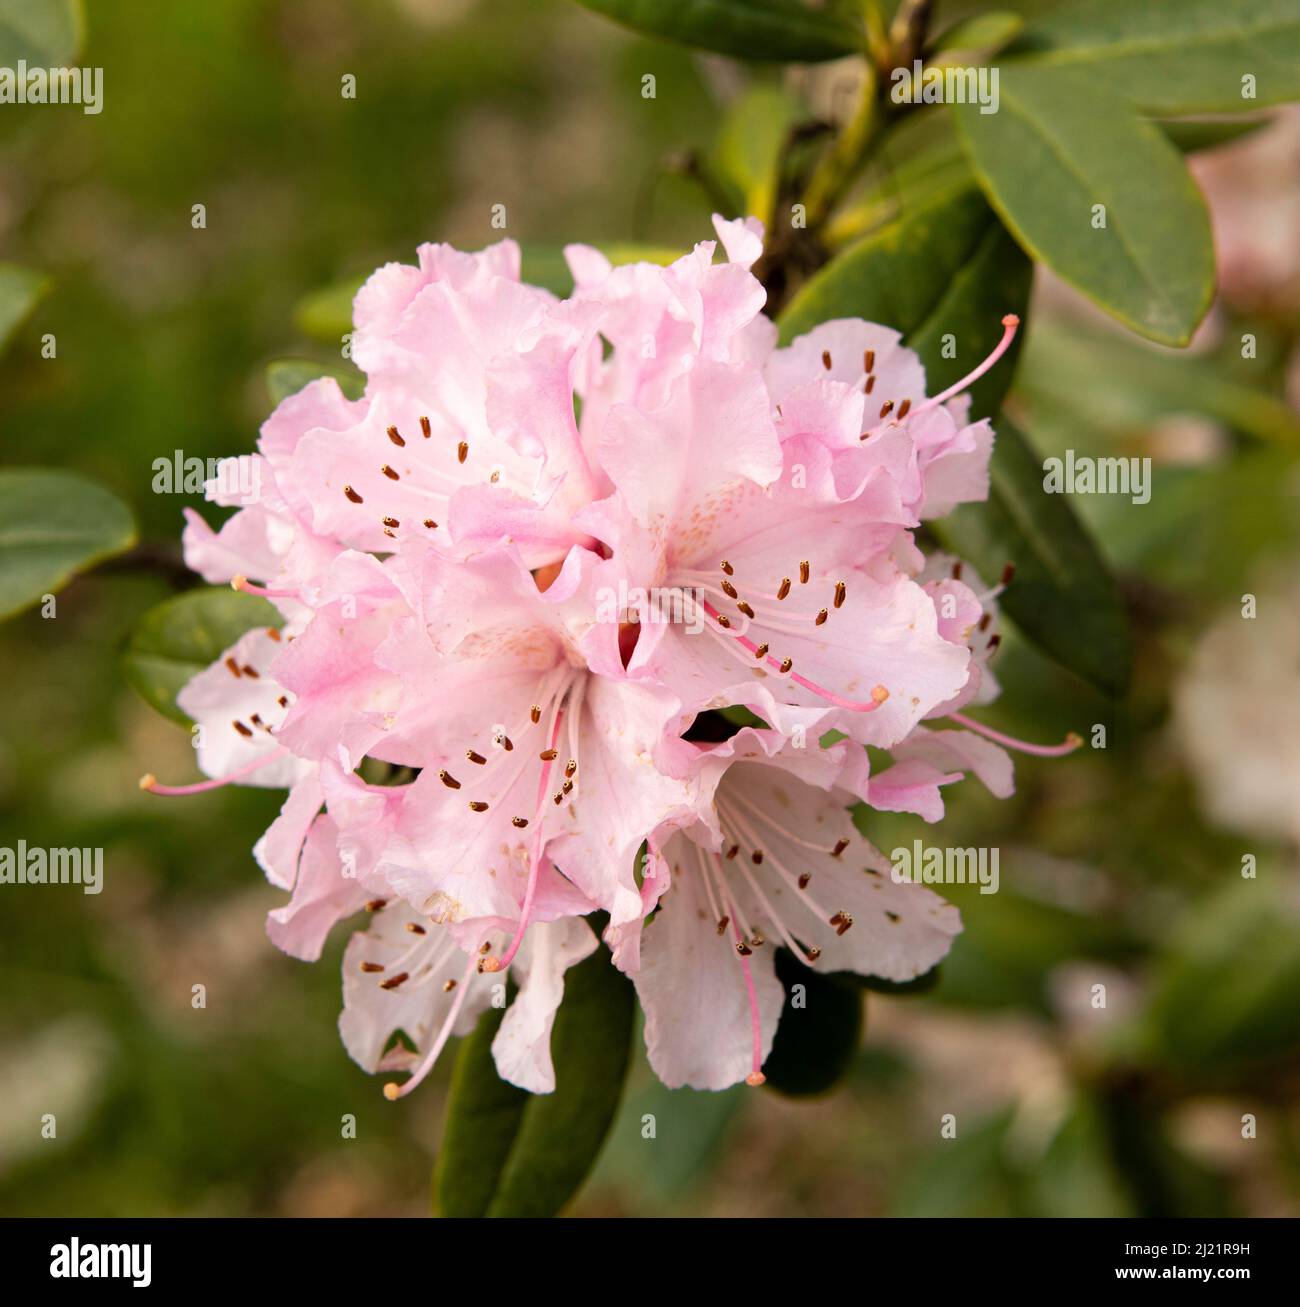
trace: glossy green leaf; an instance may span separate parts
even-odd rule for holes
[[[1157,125],[1178,149],[1185,154],[1217,148],[1253,134],[1269,126],[1272,120],[1268,117],[1246,118],[1180,118],[1154,119]]]
[[[817,9],[798,0],[577,0],[582,6],[645,34],[728,55],[752,60],[817,61],[832,59],[860,50],[864,42],[851,24],[830,8]]]
[[[0,264],[0,351],[5,348],[14,334],[30,314],[47,291],[49,283],[43,275],[13,264]]]
[[[1213,294],[1214,264],[1210,227],[1204,203],[1179,154],[1161,130],[1121,102],[1096,97],[1083,77],[1060,69],[1008,64],[1002,68],[999,112],[985,115],[978,105],[950,105],[973,166],[991,202],[1023,248],[1128,327],[1165,344],[1185,345],[1208,309]]]
[[[947,517],[930,525],[944,545],[971,562],[984,577],[997,578],[1007,561],[1015,564],[1015,578],[1000,600],[1003,610],[1029,638],[1059,663],[1109,695],[1119,697],[1127,691],[1131,654],[1126,614],[1114,581],[1093,542],[1064,495],[1045,492],[1043,463],[1025,438],[1004,414],[996,420],[997,437],[990,466],[991,494],[987,505],[961,505]]]
[[[76,574],[129,548],[136,542],[135,526],[130,510],[109,491],[76,474],[44,469],[0,470],[0,617],[7,617],[36,603],[46,594],[56,592]]]
[[[769,1086],[784,1094],[797,1097],[816,1095],[831,1089],[848,1071],[859,1048],[864,1022],[865,1002],[860,988],[848,976],[815,971],[801,963],[783,948],[776,953],[776,971],[786,995],[772,1050],[762,1068]]]
[[[20,59],[32,67],[52,68],[69,64],[80,48],[84,26],[83,12],[79,0],[0,0],[0,67],[15,68]]]
[[[273,404],[278,404],[284,399],[302,389],[312,381],[327,376],[336,379],[344,395],[355,400],[364,392],[365,379],[358,370],[347,366],[302,359],[282,359],[268,363],[266,371],[266,388]]]
[[[1152,112],[1242,111],[1300,98],[1300,8],[1291,0],[1084,0],[1057,8],[1029,25],[1015,50],[1049,73],[1083,73],[1094,98],[1100,93],[1125,98]],[[1243,94],[1243,78],[1254,78],[1253,97]]]
[[[258,626],[279,626],[283,618],[267,600],[224,588],[213,587],[184,592],[150,609],[137,624],[120,655],[125,678],[149,705],[178,724],[189,725],[189,719],[176,704],[176,694],[198,673],[214,662],[247,631]]]
[[[573,1197],[594,1164],[619,1105],[630,1056],[634,1001],[632,984],[613,967],[604,945],[566,974],[564,996],[551,1035],[551,1050],[556,1072],[556,1089],[552,1094],[531,1096],[501,1085],[489,1050],[493,1032],[485,1023],[461,1046],[448,1102],[443,1142],[434,1172],[434,1207],[440,1215],[554,1216]]]

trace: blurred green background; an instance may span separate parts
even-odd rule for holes
[[[133,505],[143,547],[62,592],[54,620],[33,611],[0,628],[0,845],[104,847],[105,891],[0,886],[0,1212],[7,1214],[376,1214],[424,1212],[450,1059],[417,1095],[390,1105],[336,1040],[342,932],[317,967],[283,958],[263,936],[262,915],[277,902],[249,854],[281,796],[236,788],[171,804],[138,793],[138,774],[191,778],[189,740],[126,688],[116,654],[140,614],[175,590],[181,508],[199,498],[152,493],[154,458],[242,453],[269,409],[264,365],[286,354],[338,360],[337,347],[309,339],[311,295],[438,239],[473,249],[493,239],[491,205],[507,205],[508,234],[543,252],[569,240],[646,241],[679,249],[708,236],[709,197],[685,175],[685,151],[711,149],[722,109],[756,76],[739,65],[639,39],[562,0],[228,0],[218,4],[93,0],[79,62],[104,68],[105,110],[0,106],[0,259],[46,272],[51,289],[0,360],[0,459],[84,471]],[[864,1041],[850,1077],[827,1097],[801,1102],[742,1088],[719,1096],[662,1090],[639,1059],[612,1141],[573,1210],[585,1214],[1272,1214],[1300,1212],[1300,580],[1300,354],[1300,124],[1285,111],[1268,128],[1195,160],[1214,215],[1222,272],[1221,298],[1191,352],[1178,355],[1119,334],[1044,276],[1010,407],[1042,451],[1150,455],[1157,469],[1149,505],[1096,496],[1075,500],[1123,583],[1137,644],[1134,689],[1121,705],[1106,700],[1009,635],[995,665],[1005,696],[987,719],[1034,739],[1105,726],[1105,744],[1059,762],[1020,758],[1013,801],[950,787],[946,843],[1000,847],[1002,890],[991,897],[954,891],[967,926],[929,993],[870,997]],[[927,833],[919,821],[873,816],[866,831],[885,851]],[[813,105],[834,104],[840,70],[793,75]],[[192,984],[208,986],[207,1009],[190,1008]],[[41,1138],[41,1115],[53,1112],[58,1137]],[[1258,617],[1240,616],[1245,593],[1258,596]]]

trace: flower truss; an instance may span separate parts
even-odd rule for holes
[[[535,1093],[555,1088],[549,1040],[567,969],[600,946],[586,917],[599,909],[613,964],[631,976],[645,1011],[648,1058],[665,1084],[713,1089],[759,1082],[783,1005],[773,952],[781,946],[812,968],[907,980],[933,967],[961,927],[957,911],[921,884],[898,884],[849,816],[852,804],[941,818],[944,787],[971,771],[997,796],[1012,792],[1008,744],[1051,755],[1075,746],[1020,746],[963,714],[997,693],[986,663],[997,645],[995,595],[957,559],[922,556],[912,534],[921,522],[987,495],[991,425],[969,421],[965,386],[998,361],[1018,327],[1009,316],[999,348],[963,382],[928,398],[923,367],[893,329],[857,320],[828,321],[781,349],[751,267],[763,248],[757,222],[714,220],[718,235],[671,265],[612,266],[590,247],[567,250],[576,291],[564,301],[519,281],[519,248],[508,240],[474,255],[426,244],[416,266],[387,264],[358,293],[352,352],[368,383],[356,402],[325,378],[283,401],[263,426],[254,465],[209,483],[209,497],[238,509],[216,532],[192,511],[184,534],[187,562],[208,580],[268,597],[284,623],[251,631],[184,689],[177,702],[200,726],[198,785],[141,784],[159,795],[191,794],[231,782],[288,789],[280,814],[253,850],[268,879],[290,895],[267,922],[272,941],[297,958],[316,959],[332,926],[366,907],[373,916],[346,948],[341,1036],[366,1069],[410,1073],[384,1090],[393,1099],[421,1082],[451,1035],[466,1033],[511,977],[514,995],[492,1047],[502,1077]],[[745,709],[761,722],[718,744],[693,740],[691,726],[720,709]],[[370,784],[358,772],[364,759],[389,764],[402,783]],[[892,765],[871,772],[865,744],[888,752]]]

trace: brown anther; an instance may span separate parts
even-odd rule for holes
[[[436,529],[437,523],[432,519],[425,519],[422,524],[428,529]]]
[[[819,626],[825,623],[828,618],[828,610],[822,607],[819,611],[815,619],[815,625]]]
[[[809,947],[804,951],[809,962],[815,962],[821,957],[821,950],[816,947]]]
[[[420,416],[419,423],[422,434],[427,440],[431,435],[431,428],[430,419],[426,416]]]
[[[906,417],[911,407],[911,402],[910,398],[905,398],[899,406],[897,417],[900,420]]]
[[[806,560],[802,560],[799,565],[799,575],[801,584],[806,584],[810,578],[810,563]]]
[[[765,659],[769,650],[769,643],[762,643],[754,651],[755,660],[761,661]]]
[[[526,818],[516,816],[512,818],[512,825],[519,829],[523,829],[527,827],[529,823],[528,819]]]
[[[264,726],[264,724],[259,714],[255,713],[250,716],[250,722],[254,725],[259,727]]]
[[[358,493],[349,485],[345,485],[343,489],[344,494],[351,502],[359,504],[364,502],[363,497]]]
[[[875,354],[874,350],[868,349],[864,351],[863,362],[863,369],[865,373],[870,373],[874,371]]]
[[[884,420],[894,408],[894,401],[889,399],[881,408],[879,412],[879,417]]]
[[[571,778],[576,773],[577,767],[576,760],[570,759],[567,763],[565,769],[565,774],[566,778]]]
[[[557,791],[553,797],[554,802],[557,806],[562,803],[564,796],[562,792]]]
[[[876,376],[872,374],[867,376],[864,388],[864,394],[869,395],[873,392],[876,381]]]
[[[460,441],[457,447],[457,459],[460,464],[465,464],[469,450],[468,442]]]
[[[729,847],[725,855],[727,860],[731,860],[735,858],[739,852],[740,846],[737,842]]]
[[[400,447],[404,446],[406,442],[400,434],[396,426],[390,426],[386,429],[388,437],[393,444]]]
[[[381,982],[380,987],[386,990],[394,990],[401,986],[409,977],[409,973],[403,971]]]
[[[561,789],[564,795],[571,793],[574,787],[572,780],[567,780],[563,782]]]
[[[551,748],[540,752],[539,759],[545,762],[553,761],[558,755],[558,750]]]
[[[747,957],[752,955],[752,950],[743,939],[737,942],[736,947],[738,954],[743,957]]]
[[[487,811],[489,807],[488,803],[481,801],[469,801],[469,807],[472,811],[480,813]]]
[[[487,761],[485,757],[473,750],[468,750],[466,754],[467,759],[472,763],[479,765],[485,765]]]
[[[720,568],[725,575],[730,576],[734,575],[734,569],[731,563],[727,560],[723,560],[720,565]]]
[[[763,850],[754,850],[751,855],[751,861],[756,865],[761,865],[764,858]]]
[[[954,560],[951,570],[951,575],[954,580],[960,580],[962,575],[963,567],[962,559]]]
[[[236,731],[245,737],[251,737],[254,733],[250,728],[241,721],[235,720],[232,725]]]
[[[457,790],[461,788],[460,782],[446,770],[440,770],[438,774],[440,779],[445,786],[450,789]]]
[[[897,924],[901,920],[901,916],[891,911],[886,910],[885,914],[892,924]],[[851,925],[851,919],[849,923]]]
[[[738,598],[738,593],[735,587],[728,581],[724,580],[721,584],[721,588],[728,597],[734,600]]]
[[[394,531],[389,528],[385,527],[383,530],[383,534],[387,537],[391,538],[396,539],[396,535]]]
[[[782,600],[788,596],[791,588],[791,579],[787,577],[781,581],[776,594],[777,600]]]
[[[400,522],[398,519],[391,517],[386,517],[382,519],[382,523],[385,527],[396,528],[400,526]]]
[[[987,649],[990,654],[999,647],[1002,639],[1000,633],[995,633],[988,641]]]
[[[801,890],[806,889],[811,879],[811,874],[806,872],[799,875],[797,883]]]
[[[724,915],[718,922],[716,928],[717,934],[720,936],[724,935],[729,922],[729,917]]]
[[[1002,571],[1000,581],[1001,585],[1005,586],[1009,585],[1014,578],[1016,570],[1014,562],[1007,562]]]
[[[503,733],[497,737],[498,744],[506,751],[513,751],[513,743],[508,736]]]
[[[381,472],[390,479],[395,481],[400,480],[399,474],[389,465],[386,464],[381,467]]]
[[[237,678],[241,675],[240,668],[233,656],[229,656],[224,659],[224,664],[232,675]]]
[[[753,619],[755,615],[754,611],[747,601],[742,600],[737,603],[738,610],[748,619]]]
[[[832,851],[832,856],[838,858],[848,846],[850,842],[848,838],[841,838],[837,842]]]
[[[288,702],[287,696],[282,695],[278,697],[277,702],[281,707],[286,708],[288,707]]]
[[[530,717],[532,722],[536,724],[540,721],[541,709],[539,705],[532,705],[530,709]]]
[[[825,369],[829,371],[832,367],[832,358],[830,352],[827,350],[822,352],[822,362]]]
[[[369,912],[379,912],[385,908],[387,900],[378,898],[367,901],[364,908]]]
[[[383,972],[386,967],[382,964],[366,961],[360,962],[360,970],[364,973],[370,974]]]
[[[453,978],[449,978],[444,982],[442,987],[444,993],[448,993],[455,989],[457,985],[457,980]]]
[[[727,616],[720,614],[717,617],[717,622],[722,628],[727,629],[731,627],[731,621]]]
[[[416,922],[409,921],[405,923],[405,929],[410,933],[420,936],[424,936],[428,933],[425,927]]]
[[[841,910],[836,912],[829,920],[829,924],[835,927],[838,936],[844,935],[853,923],[853,919],[850,914]]]
[[[279,642],[281,639],[279,628],[269,627],[266,629],[266,633],[269,638],[275,642]]]
[[[836,583],[833,604],[834,608],[838,609],[842,607],[846,597],[846,586],[845,582],[841,581]]]
[[[992,612],[985,612],[982,616],[978,624],[978,629],[982,632],[987,630],[992,620]]]

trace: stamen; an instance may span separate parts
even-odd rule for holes
[[[424,438],[428,439],[431,435],[431,428],[430,419],[426,416],[419,417],[419,424]]]
[[[469,761],[478,765],[485,765],[487,761],[485,757],[473,750],[468,750],[466,756]]]
[[[840,581],[835,585],[833,606],[837,609],[841,608],[846,599],[846,582]]]
[[[388,437],[393,444],[400,447],[404,446],[406,442],[399,433],[396,426],[388,426],[387,431]]]
[[[475,959],[471,958],[463,976],[459,990],[449,1009],[439,1033],[419,1064],[414,1068],[409,1078],[401,1086],[392,1081],[384,1085],[383,1092],[386,1099],[394,1101],[408,1093],[420,1083],[432,1068],[451,1034],[466,996],[469,992],[469,983],[474,973]],[[455,985],[456,981],[448,981],[444,989]]]
[[[540,720],[541,714],[541,707],[535,704],[530,707],[530,717],[533,724],[537,724]]]
[[[910,398],[905,398],[901,403],[898,410],[897,417],[900,421],[905,418],[910,410],[912,402]]]
[[[939,394],[920,404],[915,411],[918,415],[942,404],[954,396],[966,390],[995,365],[1009,347],[1014,338],[1019,325],[1019,318],[1013,314],[1008,314],[1001,319],[1004,330],[1002,338],[987,358],[970,373]]]
[[[800,583],[805,584],[809,581],[810,575],[810,565],[809,561],[805,560],[800,562],[799,569]]]
[[[465,464],[469,450],[468,442],[462,441],[458,443],[457,452],[457,459],[460,464]]]
[[[223,777],[187,785],[177,786],[160,785],[153,773],[147,773],[139,779],[139,789],[164,797],[182,797],[207,792],[235,782],[282,756],[279,749],[274,749],[247,766],[236,770]]]
[[[720,568],[725,575],[730,576],[734,575],[734,569],[731,563],[727,560],[723,560],[720,565]]]
[[[363,498],[359,493],[355,491],[351,485],[344,485],[343,492],[348,499],[353,503],[360,504],[364,502]]]
[[[236,574],[231,578],[230,585],[233,590],[267,598],[299,598],[298,591],[283,589],[271,589],[259,586],[251,582],[241,574]]]
[[[781,582],[776,595],[777,600],[784,600],[789,594],[791,587],[791,582],[790,578],[786,577]]]
[[[1040,757],[1057,757],[1064,756],[1074,751],[1082,745],[1083,738],[1075,732],[1070,732],[1061,744],[1053,746],[1033,744],[999,732],[958,712],[948,714],[948,719],[1007,748]]]
[[[832,369],[832,358],[830,352],[827,350],[823,352],[821,357],[824,368],[828,371]]]
[[[450,789],[457,790],[461,788],[461,783],[446,770],[440,770],[438,774],[443,784]]]
[[[471,810],[479,813],[488,811],[489,807],[489,803],[482,801],[469,801],[469,807]]]
[[[390,479],[396,481],[400,480],[399,474],[389,465],[385,464],[380,469],[382,473]]]
[[[863,367],[864,373],[870,373],[874,371],[875,354],[874,350],[868,349],[864,351]]]

